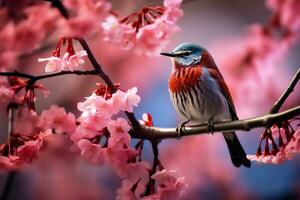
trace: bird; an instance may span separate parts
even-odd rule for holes
[[[209,129],[213,129],[213,123],[227,121],[238,120],[238,118],[232,97],[223,77],[210,53],[204,48],[196,44],[190,43],[182,43],[169,53],[164,52],[160,54],[171,58],[172,68],[169,80],[169,89],[170,97],[177,112],[185,121],[177,127],[183,128],[187,123],[198,124],[208,124]],[[224,137],[229,151],[232,162],[235,167],[239,167],[242,165],[249,168],[252,164],[247,158],[246,154],[235,132],[231,131],[232,132],[223,132]]]

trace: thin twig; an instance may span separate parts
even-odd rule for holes
[[[0,76],[10,76],[23,78],[30,79],[35,82],[36,81],[38,80],[50,78],[60,76],[71,74],[76,75],[98,75],[98,73],[97,72],[93,70],[87,71],[82,71],[76,70],[74,71],[63,71],[55,73],[39,75],[34,76],[34,75],[29,74],[16,71],[12,72],[0,72]]]
[[[281,96],[275,103],[272,108],[271,108],[269,113],[271,114],[276,113],[279,111],[283,104],[291,93],[294,91],[294,87],[295,87],[300,78],[300,68],[299,66],[298,70],[292,80],[287,88]]]
[[[11,103],[10,102],[7,108],[8,116],[8,125],[7,136],[6,140],[8,141],[8,153],[10,156],[11,150],[11,144],[10,140],[12,135],[14,132],[14,118],[15,110],[16,106]]]
[[[111,88],[113,93],[116,92],[117,89],[115,87],[113,83],[109,77],[109,76],[106,75],[103,70],[102,67],[96,59],[92,52],[87,43],[84,39],[80,38],[77,38],[77,39],[81,45],[83,49],[87,52],[88,57],[93,67],[98,74],[104,81],[108,86],[109,87]]]
[[[67,10],[64,6],[60,0],[46,0],[44,1],[48,1],[50,2],[52,7],[57,8],[64,18],[68,19],[69,17],[68,11]]]
[[[155,141],[151,141],[151,144],[153,152],[153,161],[152,168],[150,172],[150,176],[148,184],[146,188],[145,195],[146,196],[147,196],[154,193],[155,180],[150,177],[154,174],[155,174],[156,171],[159,164],[159,160],[158,156],[159,156],[158,146],[159,142]]]
[[[112,93],[116,92],[117,90],[109,76],[105,74],[102,67],[96,59],[88,45],[86,41],[82,38],[77,38],[77,39],[80,43],[82,47],[87,53],[89,59],[91,63],[95,70],[98,74],[108,86],[109,87],[111,88]],[[138,128],[141,126],[135,116],[134,113],[126,112],[125,113],[126,115],[131,124],[134,128]]]
[[[11,136],[11,133],[12,135],[14,131],[13,127],[14,129],[14,117],[15,107],[13,106],[9,106],[8,111],[8,124],[7,139],[9,140]]]

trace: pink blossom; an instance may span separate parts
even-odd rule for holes
[[[126,91],[126,93],[120,90],[119,90],[115,93],[112,96],[112,100],[114,105],[118,107],[119,109],[124,111],[133,112],[133,106],[137,106],[140,101],[140,97],[136,94],[137,92],[137,88],[135,87],[132,88]]]
[[[110,146],[110,144],[107,148],[107,163],[112,164],[110,165],[114,166],[118,168],[121,168],[128,164],[130,162],[135,162],[136,160],[136,156],[140,155],[139,154],[139,152],[137,150],[129,148],[130,147],[125,146],[121,147],[121,145]]]
[[[8,78],[4,77],[0,77],[0,102],[6,102],[12,98],[14,94],[14,92],[10,87],[8,80]]]
[[[49,73],[53,72],[62,71],[64,67],[63,62],[64,61],[60,58],[53,56],[46,58],[40,58],[39,57],[38,62],[43,62],[47,61],[49,63],[47,63],[45,68],[45,72]]]
[[[275,155],[264,156],[264,155],[259,156],[255,155],[247,155],[247,158],[252,161],[256,161],[259,164],[280,164],[287,160],[288,158],[285,151],[283,150],[281,150]]]
[[[292,159],[292,157],[296,154],[300,152],[300,129],[297,129],[294,134],[293,137],[289,139],[285,137],[282,137],[282,135],[286,135],[287,134],[282,131],[281,132],[280,137],[285,139],[283,145],[285,146],[280,147],[280,150],[275,154],[266,153],[264,152],[260,155],[247,155],[247,158],[252,161],[256,161],[259,164],[280,164],[288,160]],[[276,135],[278,132],[274,131]]]
[[[89,140],[83,139],[79,141],[78,140],[77,145],[81,151],[81,154],[85,160],[86,160],[92,164],[95,164],[100,165],[104,164],[106,153],[106,152],[105,148],[100,148],[102,147],[96,144],[92,144]]]
[[[66,64],[71,72],[72,71],[79,69],[79,65],[86,63],[85,62],[82,58],[82,57],[87,56],[87,52],[83,50],[77,52],[73,55],[69,56],[67,62],[66,60]]]
[[[130,181],[126,180],[123,180],[122,182],[122,186],[117,191],[117,195],[116,200],[138,200],[138,198],[136,194],[135,193],[132,188],[134,184],[133,185]]]
[[[179,30],[179,28],[176,24],[177,20],[184,14],[180,8],[182,0],[164,0],[164,6],[150,6],[142,8],[139,12],[130,15],[118,21],[115,16],[110,16],[102,23],[102,27],[106,36],[105,40],[113,43],[120,44],[127,49],[133,49],[137,53],[141,54],[154,55],[161,51],[166,45],[171,35]]]
[[[139,120],[139,122],[141,125],[150,126],[150,127],[153,126],[153,122],[152,117],[149,113],[143,113],[142,118],[142,120]]]
[[[1,26],[0,37],[1,47],[0,66],[4,66],[8,67],[13,65],[17,63],[17,57],[25,53],[29,53],[40,46],[42,41],[56,28],[57,20],[59,16],[59,12],[57,9],[53,8],[47,3],[32,4],[28,3],[22,3],[18,2],[6,7],[1,7]],[[11,12],[15,12],[19,14],[11,14]],[[21,6],[17,4],[23,4]]]
[[[0,102],[5,102],[13,97],[14,92],[10,89],[4,86],[0,86]]]
[[[165,23],[166,19],[162,18],[157,20],[156,19],[155,23],[148,25],[143,28],[140,29],[136,36],[135,47],[136,52],[140,53],[144,53],[151,56],[152,55],[157,55],[165,48],[168,43],[169,36],[173,34],[174,33],[179,31],[179,27],[172,25],[174,24]]]
[[[111,3],[107,1],[81,0],[64,0],[63,2],[66,7],[71,15],[69,19],[60,18],[59,25],[61,29],[61,33],[60,33],[62,37],[85,37],[100,30],[99,22],[103,21],[109,14],[111,7]]]
[[[52,134],[52,131],[49,129],[44,132],[41,132],[36,140],[32,140],[26,141],[24,145],[22,145],[17,148],[16,155],[18,156],[24,161],[28,163],[32,162],[37,156],[38,152],[40,151],[42,147],[44,142],[44,138]]]
[[[130,127],[128,123],[125,119],[121,118],[116,119],[118,120],[110,120],[108,123],[107,128],[110,133],[109,144],[110,146],[114,146],[118,144],[120,144],[123,146],[124,144],[128,146],[130,145],[131,139],[130,134],[129,136],[128,132],[130,129]]]
[[[179,199],[182,194],[184,189],[186,188],[186,184],[184,183],[184,179],[183,177],[179,178],[175,178],[176,173],[172,170],[168,170],[164,169],[164,170],[156,172],[152,177],[156,182],[158,186],[157,192],[154,194],[143,198],[143,200],[162,200]]]
[[[66,113],[65,109],[59,107],[55,105],[53,105],[47,110],[43,111],[40,117],[40,126],[45,129],[55,129],[55,133],[61,134],[64,133],[72,133],[74,132],[76,127],[75,122],[75,118],[74,114],[70,113]]]
[[[17,148],[17,155],[23,160],[28,163],[32,162],[32,160],[36,158],[37,154],[39,151],[41,147],[40,141],[38,140],[34,140],[36,141],[31,141],[25,142],[25,144]]]
[[[78,121],[81,122],[82,126],[83,126],[88,129],[96,131],[102,131],[102,129],[106,127],[108,122],[108,119],[98,114],[96,115],[92,115],[84,117],[82,116],[78,118]]]
[[[120,177],[124,179],[128,180],[131,182],[135,182],[140,181],[138,182],[144,185],[144,186],[147,185],[147,184],[149,180],[149,171],[151,168],[150,164],[144,161],[140,161],[142,162],[129,163],[125,165],[123,164],[122,163],[122,167],[117,166],[116,169],[117,172]]]
[[[114,106],[112,103],[112,101],[106,100],[101,96],[99,96],[94,93],[90,96],[85,98],[87,99],[84,102],[78,103],[77,108],[84,113],[82,113],[82,117],[86,117],[92,115],[97,115],[104,118],[110,118],[112,115],[117,113],[118,111],[118,107]]]
[[[45,68],[45,72],[49,73],[53,72],[57,72],[65,70],[69,70],[72,71],[80,69],[80,65],[84,63],[84,59],[83,61],[82,57],[87,56],[87,55],[86,51],[82,50],[77,52],[73,55],[70,55],[67,51],[64,55],[63,58],[58,58],[60,57],[53,56],[46,58],[40,58],[39,57],[38,62],[43,62],[48,61]]]
[[[114,16],[112,15],[108,17],[102,23],[102,27],[105,33],[104,41],[112,42],[116,44],[121,44],[123,45],[124,50],[125,49],[129,49],[133,47],[134,43],[135,31],[130,25],[119,23],[118,19]],[[126,41],[128,41],[126,43],[122,44],[125,40]]]
[[[15,115],[14,130],[15,133],[18,133],[22,135],[32,135],[36,133],[39,133],[40,129],[37,125],[39,124],[40,117],[36,112],[32,112],[29,108],[21,108],[17,110]]]
[[[297,0],[290,0],[286,1],[278,0],[267,0],[266,3],[269,8],[276,13],[279,21],[280,25],[290,30],[295,31],[300,28],[300,2]]]
[[[4,156],[0,156],[0,169],[14,170],[17,169],[18,166],[23,164],[23,160],[22,162],[21,159],[17,156],[10,156],[8,157]]]
[[[91,127],[84,125],[86,124],[81,124],[78,126],[77,127],[75,133],[71,135],[71,140],[75,142],[76,142],[81,139],[85,138],[86,139],[91,139],[97,136],[99,136],[103,135],[103,130],[101,130],[105,127],[101,127],[100,129],[94,129],[97,125],[96,121],[92,121],[96,123],[92,123],[93,126]],[[101,120],[100,123],[102,123]]]

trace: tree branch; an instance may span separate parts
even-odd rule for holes
[[[270,114],[277,113],[280,109],[283,104],[291,93],[294,91],[294,87],[295,87],[300,78],[300,68],[299,66],[298,70],[290,83],[288,87],[281,96],[275,103],[272,108],[271,108],[269,112]]]
[[[34,82],[38,80],[50,78],[60,76],[69,74],[78,75],[98,75],[98,73],[97,72],[93,70],[87,71],[82,71],[77,70],[73,71],[63,71],[55,73],[39,75],[34,76],[34,75],[24,73],[16,71],[12,72],[0,72],[0,76],[10,76],[24,78],[29,79]]]
[[[60,0],[46,0],[44,1],[48,1],[50,2],[52,7],[57,8],[64,18],[68,19],[69,18],[69,14],[67,10],[64,6]]]
[[[80,43],[82,47],[87,53],[89,59],[91,63],[95,70],[98,74],[108,86],[109,87],[111,88],[112,93],[116,92],[117,90],[114,85],[109,76],[105,74],[105,73],[102,68],[102,67],[98,62],[93,54],[86,41],[82,38],[76,38]],[[141,126],[134,114],[135,113],[125,112],[126,115],[131,124],[134,128],[138,128]]]
[[[300,105],[289,110],[274,114],[268,114],[258,117],[241,120],[237,120],[228,122],[219,122],[214,124],[214,131],[218,132],[235,131],[240,130],[245,131],[249,131],[255,128],[264,127],[269,126],[269,127],[279,122],[291,119],[295,117],[300,114]],[[131,136],[134,138],[153,140],[158,140],[170,138],[179,138],[177,133],[176,128],[165,128],[151,127],[141,126],[137,129],[132,129],[130,132]],[[204,134],[209,132],[209,128],[207,124],[191,126],[185,128],[181,136],[187,136],[200,134]]]

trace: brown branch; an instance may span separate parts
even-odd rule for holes
[[[113,93],[116,92],[117,89],[115,87],[113,83],[109,77],[109,76],[106,75],[102,69],[102,67],[97,61],[95,57],[92,52],[87,43],[84,39],[80,38],[77,38],[77,39],[81,45],[83,49],[87,52],[88,57],[93,67],[98,74],[108,86],[109,87],[111,88]]]
[[[39,75],[34,76],[34,75],[29,74],[16,71],[12,72],[0,72],[0,76],[10,76],[24,78],[29,79],[33,82],[35,82],[42,79],[45,79],[59,76],[71,74],[76,75],[98,75],[98,73],[97,72],[93,70],[87,71],[82,71],[76,70],[74,71],[63,71],[55,73]]]
[[[50,2],[52,7],[57,8],[63,17],[67,19],[69,18],[69,14],[68,11],[64,6],[60,0],[46,0],[44,1],[48,1]]]
[[[114,85],[109,76],[105,74],[102,67],[98,62],[93,54],[86,41],[82,38],[76,38],[80,43],[82,47],[87,53],[89,59],[91,63],[95,70],[98,74],[108,86],[109,88],[110,86],[111,90],[113,93],[117,91],[117,89]],[[134,128],[138,128],[141,126],[135,116],[134,113],[126,112],[125,113],[126,115],[131,124]]]
[[[299,115],[300,115],[300,106],[298,106],[293,108],[279,113],[273,114],[268,114],[261,116],[242,120],[238,120],[227,122],[219,122],[214,124],[214,132],[235,131],[240,130],[245,131],[249,131],[255,128],[264,127],[269,127],[279,122],[291,119]],[[137,129],[133,129],[129,132],[133,138],[146,139],[153,141],[154,140],[158,140],[170,138],[179,138],[177,133],[176,128],[165,128],[151,127],[141,126]],[[209,128],[207,124],[202,124],[204,125],[190,126],[185,128],[182,132],[181,136],[188,136],[200,134],[204,134],[209,132]]]
[[[150,172],[149,173],[149,181],[146,187],[146,190],[144,195],[147,196],[154,193],[155,180],[151,178],[153,174],[155,174],[157,170],[157,168],[160,162],[158,156],[159,156],[159,152],[158,147],[159,142],[155,141],[152,141],[151,144],[153,152],[153,159],[152,168]]]
[[[272,108],[271,108],[269,112],[270,114],[277,113],[280,109],[283,104],[291,93],[294,91],[294,87],[295,87],[300,78],[300,68],[299,66],[298,70],[290,83],[288,87],[281,96],[275,103]]]

